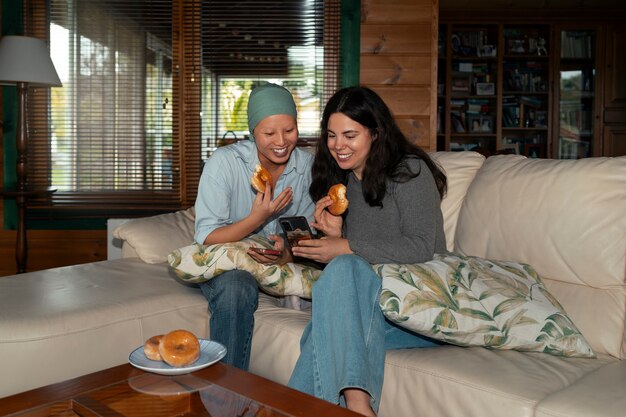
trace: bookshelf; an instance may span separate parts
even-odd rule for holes
[[[487,154],[502,153],[518,153],[529,157],[568,158],[580,158],[593,155],[593,138],[596,133],[593,123],[597,103],[595,99],[596,75],[596,32],[594,28],[562,27],[554,23],[483,23],[445,21],[439,25],[438,87],[437,92],[438,127],[437,132],[438,149],[451,151],[476,150]]]
[[[550,84],[550,27],[546,25],[503,25],[502,30],[503,53],[502,62],[503,70],[501,108],[501,139],[497,149],[513,149],[514,152],[534,157],[545,157],[547,153],[549,120],[550,98],[549,90]]]
[[[555,134],[558,139],[556,152],[559,159],[576,159],[588,157],[593,154],[594,118],[595,108],[595,74],[596,70],[595,57],[596,31],[592,29],[583,30],[569,29],[560,29],[558,36],[561,42],[558,63],[558,130]]]
[[[440,27],[440,39],[447,39],[440,47],[438,94],[438,108],[439,116],[438,143],[442,149],[457,151],[479,148],[488,149],[494,148],[497,137],[496,118],[497,98],[498,60],[497,54],[498,44],[498,25],[457,25],[451,24]]]

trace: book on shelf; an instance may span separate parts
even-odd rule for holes
[[[520,110],[519,106],[503,106],[502,113],[502,121],[503,127],[508,128],[513,128],[520,127]]]
[[[541,108],[543,105],[543,100],[540,99],[536,97],[523,95],[519,98],[520,103],[530,107]]]
[[[465,99],[451,99],[450,102],[451,108],[456,109],[463,109],[465,108],[467,103]]]
[[[547,116],[547,111],[539,110],[538,109],[535,113],[534,126],[537,128],[546,128],[548,127]]]
[[[512,64],[506,65],[505,63],[504,74],[504,85],[506,90],[520,92],[546,92],[548,86],[547,79],[547,75],[542,68],[534,68],[524,65]]]
[[[591,33],[586,31],[561,31],[561,58],[591,58],[593,49],[593,37]]]
[[[485,113],[489,111],[489,105],[490,103],[488,99],[479,99],[473,98],[467,100],[467,110],[468,112],[479,113]]]
[[[465,121],[465,113],[457,111],[451,111],[450,116],[451,116],[451,120],[452,128],[456,133],[464,133],[466,132]]]

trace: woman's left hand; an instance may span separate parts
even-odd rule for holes
[[[313,260],[317,262],[326,263],[330,262],[335,257],[345,254],[349,254],[353,253],[350,248],[348,240],[343,238],[331,237],[325,237],[320,239],[312,239],[302,240],[298,242],[298,245],[292,248],[293,255]]]
[[[270,235],[269,239],[274,242],[274,249],[279,251],[282,253],[279,255],[273,255],[261,254],[250,249],[247,252],[253,259],[259,263],[267,265],[277,264],[282,265],[289,262],[293,262],[293,257],[289,249],[285,245],[284,239],[278,235]]]

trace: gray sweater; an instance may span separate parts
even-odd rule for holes
[[[413,159],[408,161],[413,171],[420,165],[422,170],[419,175],[404,183],[387,181],[387,191],[383,201],[383,207],[371,207],[364,199],[360,182],[354,174],[350,174],[347,186],[347,194],[349,206],[344,225],[344,237],[348,239],[351,250],[371,263],[419,263],[432,260],[434,253],[444,253],[446,249],[441,202],[434,179],[427,165],[420,160]]]

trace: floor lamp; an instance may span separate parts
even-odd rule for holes
[[[50,57],[48,49],[44,41],[35,38],[20,36],[5,36],[0,39],[0,85],[15,85],[18,93],[18,118],[16,140],[16,148],[17,152],[16,167],[17,180],[15,189],[3,189],[2,194],[7,197],[15,198],[18,211],[18,224],[16,242],[16,251],[17,273],[25,272],[27,255],[26,225],[25,224],[27,199],[43,192],[28,188],[27,177],[27,161],[28,139],[27,116],[27,98],[28,88],[36,86],[45,87],[62,85]]]

